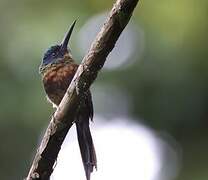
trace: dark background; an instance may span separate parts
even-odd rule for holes
[[[177,180],[208,180],[208,145],[207,141],[208,133],[207,129],[208,123],[208,60],[208,43],[207,39],[208,25],[208,0],[199,1],[193,0],[158,0],[140,1],[135,11],[130,25],[136,29],[133,36],[137,39],[133,47],[127,44],[130,49],[124,47],[123,52],[133,51],[132,56],[127,56],[125,63],[112,68],[110,63],[100,74],[93,86],[93,92],[100,89],[95,87],[114,87],[114,93],[118,91],[124,92],[120,98],[129,98],[128,116],[138,119],[142,119],[145,124],[156,131],[170,134],[177,142],[183,151],[182,165]],[[90,18],[110,10],[114,1],[107,0],[103,1],[95,0],[58,1],[22,0],[0,0],[0,97],[1,101],[0,110],[0,135],[1,139],[0,152],[0,178],[4,180],[21,179],[26,176],[31,161],[40,137],[48,122],[52,110],[51,106],[47,103],[38,72],[38,68],[44,52],[49,46],[60,41],[67,29],[74,19],[78,18],[78,22],[72,38],[71,45],[72,52],[76,58],[81,60],[84,53],[79,47],[82,40],[81,33],[87,36],[94,30],[92,25],[90,32],[86,24]],[[109,108],[103,102],[95,99],[97,106],[95,113],[107,115],[104,109]],[[119,61],[120,57],[116,56],[109,61]],[[116,112],[120,108],[115,108]],[[111,94],[111,88],[108,93]]]

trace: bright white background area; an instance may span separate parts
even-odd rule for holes
[[[172,180],[177,174],[179,160],[177,150],[162,139],[150,129],[143,125],[134,123],[132,120],[123,118],[106,121],[100,117],[95,117],[96,123],[91,123],[92,133],[97,154],[98,166],[98,170],[93,172],[91,176],[91,180],[99,180],[114,179],[125,180],[129,179],[134,180]],[[85,176],[77,140],[74,126],[70,131],[63,145],[58,158],[54,172],[52,175],[51,180],[67,180],[71,179],[76,180],[85,180]],[[168,156],[168,161],[166,160],[164,155]]]

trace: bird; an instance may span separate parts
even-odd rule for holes
[[[52,46],[45,52],[41,63],[39,67],[39,72],[41,75],[41,77],[46,96],[49,102],[52,103],[53,107],[57,108],[61,101],[77,70],[79,65],[75,63],[74,59],[72,57],[71,51],[68,45],[72,32],[76,22],[76,19],[70,27],[68,31],[65,35],[61,43]],[[93,107],[92,96],[90,90],[89,90],[84,93],[81,99],[78,107],[77,108],[75,117],[74,122],[76,125],[77,136],[83,165],[86,177],[87,180],[90,180],[90,176],[94,169],[97,169],[97,161],[96,154],[93,141],[91,134],[89,125],[93,118]]]

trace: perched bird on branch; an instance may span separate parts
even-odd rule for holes
[[[47,95],[48,100],[54,105],[52,106],[58,107],[65,93],[75,74],[77,70],[78,66],[73,59],[70,51],[67,47],[71,35],[76,22],[75,20],[66,34],[62,42],[59,44],[52,46],[48,49],[44,55],[42,62],[40,66],[39,71],[42,76],[42,79],[45,91]],[[90,180],[90,175],[94,168],[97,168],[97,165],[95,149],[93,143],[89,126],[89,121],[93,119],[93,106],[91,93],[89,89],[82,97],[77,108],[76,114],[76,118],[74,119],[75,125],[76,123],[77,134],[81,155],[84,168],[87,180]]]

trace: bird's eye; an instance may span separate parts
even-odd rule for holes
[[[56,54],[57,53],[52,53],[52,56],[55,56]]]

